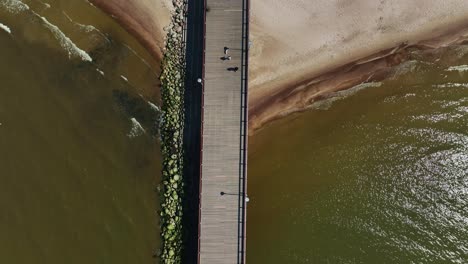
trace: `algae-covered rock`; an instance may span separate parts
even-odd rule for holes
[[[162,64],[162,72],[160,77],[161,83],[161,93],[163,102],[162,107],[162,114],[160,124],[161,146],[161,150],[163,154],[163,186],[161,194],[161,236],[162,240],[161,263],[181,263],[182,237],[182,210],[183,182],[180,173],[183,167],[182,143],[184,119],[184,103],[182,98],[184,98],[185,62],[185,44],[182,40],[183,26],[186,22],[185,16],[186,10],[186,1],[178,0],[173,0],[172,2],[175,8],[172,18],[172,24],[165,28],[167,34],[165,42],[164,55]]]

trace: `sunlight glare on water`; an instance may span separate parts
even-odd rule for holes
[[[460,66],[458,71],[443,65],[414,61],[401,66],[395,78],[356,92],[354,95],[334,101],[329,107],[307,111],[273,123],[250,139],[249,174],[248,248],[247,261],[252,264],[271,263],[468,263],[468,74]],[[466,56],[457,60],[462,65],[468,61]]]

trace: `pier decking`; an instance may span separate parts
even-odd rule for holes
[[[245,263],[246,178],[247,154],[247,83],[248,61],[248,0],[205,0],[205,45],[204,53],[202,126],[199,229],[198,262],[204,264]],[[229,48],[228,55],[232,60],[222,60],[224,53],[224,46]],[[232,71],[234,67],[238,67],[238,71]]]

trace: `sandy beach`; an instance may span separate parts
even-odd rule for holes
[[[459,37],[467,35],[468,21],[468,2],[461,0],[433,0],[429,1],[405,0],[359,0],[355,1],[337,0],[320,1],[294,0],[283,1],[275,0],[251,1],[251,21],[253,46],[251,51],[250,78],[250,130],[254,131],[273,119],[307,108],[311,103],[336,91],[352,87],[365,81],[382,80],[391,67],[399,64],[407,58],[407,50],[414,47],[432,49],[461,42]]]
[[[170,11],[173,8],[171,0],[93,0],[88,1],[113,17],[116,21],[139,41],[151,54],[156,60],[161,61],[162,57],[162,51],[165,33],[164,32],[164,27],[168,25],[170,21]]]
[[[250,114],[249,129],[251,133],[270,121],[292,113],[306,109],[313,102],[329,96],[334,92],[352,87],[366,81],[376,81],[384,79],[393,67],[407,60],[409,49],[435,50],[448,45],[456,45],[462,43],[468,35],[468,1],[460,0],[432,0],[428,1],[410,0],[358,0],[354,1],[340,0],[251,0],[251,39],[253,43],[250,54],[250,73],[249,100]],[[164,33],[163,28],[169,21],[170,2],[166,0],[91,0],[94,4],[113,16],[131,33],[135,35],[156,58],[160,59]]]

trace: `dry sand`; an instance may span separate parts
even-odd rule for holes
[[[366,81],[384,79],[391,67],[399,64],[408,58],[408,48],[435,49],[442,46],[461,43],[468,34],[468,0],[258,0],[251,0],[251,39],[253,43],[250,54],[250,77],[249,95],[250,115],[249,128],[250,132],[259,128],[267,122],[293,112],[303,110],[316,100],[329,96],[332,92],[348,88]],[[155,57],[159,58],[163,35],[162,27],[169,22],[170,3],[165,0],[92,0],[95,4],[113,15],[150,50]]]
[[[271,120],[305,108],[316,100],[327,96],[330,92],[348,88],[367,80],[383,78],[389,67],[399,64],[407,57],[406,47],[411,46],[421,41],[434,39],[431,46],[436,47],[452,42],[456,42],[458,36],[466,33],[463,29],[468,29],[468,1],[463,0],[287,0],[253,0],[251,4],[251,39],[253,43],[250,60],[250,129],[254,130]]]

